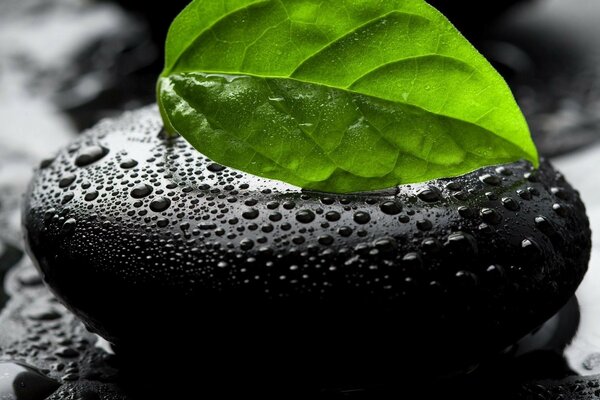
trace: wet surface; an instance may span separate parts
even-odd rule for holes
[[[15,383],[17,362],[26,362],[61,385],[49,399],[131,399],[154,393],[147,386],[148,373],[179,369],[160,365],[144,374],[136,373],[135,362],[123,363],[110,354],[84,326],[54,299],[23,252],[20,228],[19,203],[34,166],[72,139],[80,129],[89,127],[99,119],[152,101],[159,49],[151,40],[164,34],[150,31],[141,19],[110,2],[92,3],[75,0],[5,0],[0,3],[0,119],[4,120],[0,132],[0,276],[10,297],[0,315],[0,360],[11,364],[0,364],[0,391],[4,390],[3,376]],[[600,4],[593,0],[545,0],[522,5],[507,16],[487,38],[476,45],[490,57],[509,80],[527,116],[542,153],[550,155],[566,154],[553,162],[581,192],[594,230],[600,229],[600,192],[595,174],[600,147],[591,145],[600,138],[600,47]],[[469,375],[430,384],[425,375],[422,382],[400,383],[398,388],[346,388],[313,396],[317,398],[338,399],[390,398],[392,394],[419,391],[423,398],[456,393],[465,398],[555,399],[591,399],[600,397],[600,326],[596,320],[600,307],[600,257],[597,238],[588,274],[577,294],[578,308],[572,303],[534,335],[526,338],[504,356],[488,362]],[[166,374],[183,392],[187,382],[199,382],[195,374]],[[32,371],[33,385],[55,390],[55,384],[44,385]],[[25,399],[34,397],[16,397],[14,389],[0,394]],[[177,390],[167,383],[162,385],[164,391]],[[9,297],[1,293],[0,305]]]

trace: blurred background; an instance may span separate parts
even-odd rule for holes
[[[20,225],[20,199],[35,167],[78,134],[100,120],[154,102],[154,83],[162,67],[162,49],[169,24],[187,2],[183,0],[160,2],[69,0],[0,0],[0,278],[6,279],[5,290],[0,290],[0,304],[5,306],[0,315],[0,360],[21,360],[37,366],[52,377],[53,382],[46,382],[33,370],[30,377],[42,389],[26,399],[43,399],[62,384],[52,398],[124,398],[119,385],[127,387],[107,346],[89,333],[53,299],[44,287],[24,253]],[[600,185],[595,174],[600,172],[600,38],[600,0],[497,0],[490,2],[464,2],[432,0],[495,66],[508,81],[527,118],[541,154],[551,159],[583,196],[594,231],[600,230]],[[532,383],[515,397],[550,398],[562,390],[571,398],[597,398],[600,372],[600,271],[596,235],[590,270],[578,293],[580,320],[559,315],[537,334],[525,339],[515,351],[518,355],[546,350],[556,356],[549,363],[536,360],[534,378],[544,380],[545,384]],[[0,378],[0,399],[17,399],[14,389]],[[54,333],[49,333],[44,321],[52,321],[56,326]],[[16,375],[19,369],[3,370],[0,363],[0,372]]]

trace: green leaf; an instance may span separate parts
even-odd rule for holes
[[[168,131],[180,133],[197,149],[216,162],[260,176],[285,181],[308,189],[341,193],[381,189],[396,185],[459,175],[485,166],[526,159],[538,166],[538,156],[525,120],[505,82],[493,68],[441,14],[422,0],[198,0],[191,3],[173,22],[167,38],[165,68],[157,84],[159,107]]]

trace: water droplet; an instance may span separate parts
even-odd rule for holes
[[[55,159],[53,158],[49,158],[51,159],[45,159],[40,162],[40,168],[43,169],[47,168],[53,163]]]
[[[99,192],[94,190],[94,191],[89,192],[85,194],[84,199],[86,201],[92,201],[96,199],[99,195]]]
[[[510,197],[506,197],[502,198],[502,203],[505,208],[511,211],[518,211],[520,208],[519,204],[517,201]]]
[[[242,213],[242,217],[246,219],[251,220],[256,219],[259,215],[259,211],[256,209],[248,209]]]
[[[74,197],[74,193],[70,192],[66,194],[65,195],[62,199],[61,204],[63,204],[63,205],[71,201]]]
[[[479,177],[479,179],[484,183],[493,186],[499,186],[501,183],[501,178],[495,175],[489,174],[485,174]]]
[[[520,189],[516,192],[522,199],[527,200],[531,200],[532,197],[530,192],[525,190]]]
[[[254,247],[254,243],[252,240],[245,238],[240,241],[240,248],[245,251],[252,249]]]
[[[526,179],[530,182],[538,182],[539,180],[537,172],[533,171],[534,172],[528,172],[523,175],[525,179]]]
[[[556,204],[553,204],[553,209],[556,213],[558,215],[562,217],[566,217],[568,214],[568,209],[564,206],[558,203],[554,203]]]
[[[120,164],[120,167],[124,169],[128,169],[133,168],[138,165],[138,162],[136,160],[129,158],[125,158],[127,159],[123,159]]]
[[[69,186],[75,181],[76,177],[76,175],[74,174],[68,174],[60,179],[59,182],[59,186],[60,188],[64,188]]]
[[[338,234],[343,237],[347,237],[351,235],[353,232],[352,228],[351,228],[347,226],[343,226],[338,229]]]
[[[569,194],[565,189],[558,187],[552,187],[551,189],[551,193],[560,199],[565,201],[570,199],[570,195]]]
[[[326,217],[327,221],[333,222],[338,221],[341,217],[340,213],[339,213],[335,211],[330,211],[325,214],[325,219]]]
[[[58,349],[57,350],[54,354],[60,357],[65,358],[74,358],[78,356],[79,356],[79,352],[76,350],[72,348],[68,347],[62,347]]]
[[[25,364],[16,362],[0,362],[0,399],[15,400],[42,400],[47,398],[60,387],[60,383],[46,376],[42,372],[35,368]]]
[[[418,190],[417,195],[422,201],[429,202],[435,202],[441,200],[441,198],[440,194],[437,190],[436,188],[429,186]]]
[[[226,167],[216,163],[212,163],[207,166],[207,170],[208,170],[211,172],[218,172],[223,171]]]
[[[465,289],[471,289],[477,286],[477,282],[478,280],[476,276],[472,273],[468,271],[458,271],[455,275],[455,280],[457,283],[457,285]]]
[[[299,245],[305,242],[305,238],[303,236],[297,235],[292,238],[292,242],[297,245]]]
[[[282,214],[278,212],[275,212],[269,215],[269,220],[273,222],[277,222],[281,220],[282,218]]]
[[[75,160],[75,165],[79,167],[83,167],[91,164],[101,159],[108,154],[109,150],[107,148],[97,145],[86,147],[81,150]]]
[[[302,223],[308,223],[312,222],[315,218],[315,214],[312,211],[304,209],[306,210],[301,210],[296,213],[296,220]]]
[[[496,172],[500,174],[505,176],[509,176],[513,175],[513,172],[509,169],[506,167],[503,166],[496,168]]]
[[[528,238],[522,240],[521,247],[523,254],[527,257],[532,258],[536,258],[540,255],[541,251],[538,244],[532,239]]]
[[[413,252],[409,252],[403,256],[402,261],[403,265],[410,268],[420,268],[422,265],[422,261],[421,256],[417,253]]]
[[[462,201],[466,201],[469,197],[469,193],[465,191],[460,191],[456,193],[452,196],[454,197],[458,200]]]
[[[495,225],[499,224],[502,220],[502,215],[495,210],[493,209],[488,208],[484,208],[480,211],[480,215],[483,221],[490,224]]]
[[[422,244],[422,248],[425,253],[436,253],[440,251],[442,247],[440,243],[437,239],[433,238],[427,238],[423,240]]]
[[[323,245],[330,245],[334,242],[334,238],[332,236],[328,235],[323,235],[318,238],[318,242]]]
[[[267,203],[267,207],[269,210],[273,210],[278,208],[279,206],[279,202],[274,201],[270,201]]]
[[[153,187],[149,185],[145,184],[139,184],[132,189],[130,193],[131,197],[136,198],[136,199],[143,198],[151,194],[153,190]]]
[[[396,242],[394,239],[388,238],[379,238],[381,239],[377,239],[374,243],[375,248],[382,252],[390,252],[396,249]]]
[[[169,220],[165,218],[161,219],[160,218],[157,222],[157,226],[161,228],[168,226],[169,222]]]
[[[454,191],[458,191],[462,190],[462,186],[460,183],[453,181],[451,182],[450,182],[445,186],[447,190]]]
[[[427,219],[420,219],[422,220],[418,220],[416,224],[418,229],[422,231],[428,231],[432,229],[433,228],[433,224]]]
[[[149,206],[152,211],[156,212],[160,212],[164,211],[170,207],[171,201],[167,197],[159,196],[158,196],[151,201]]]
[[[471,209],[468,207],[464,206],[460,206],[458,209],[459,215],[464,218],[472,218],[475,216],[475,212]]]
[[[380,205],[380,208],[383,213],[390,215],[395,215],[399,214],[402,210],[402,206],[399,202],[393,201],[386,201]]]
[[[74,218],[69,218],[63,223],[62,227],[62,231],[65,233],[69,233],[73,231],[75,229],[77,222]]]
[[[295,208],[296,205],[295,202],[291,201],[285,201],[283,204],[283,208],[287,210],[291,210],[291,209]]]
[[[444,243],[444,247],[448,248],[452,253],[460,254],[464,253],[475,254],[477,253],[477,246],[474,238],[470,235],[466,233],[458,231],[460,232],[455,232],[449,235],[446,242]]]
[[[368,223],[371,219],[371,217],[369,213],[363,211],[359,211],[355,213],[353,217],[354,221],[359,224],[364,224]]]

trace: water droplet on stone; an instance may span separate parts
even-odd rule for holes
[[[158,196],[151,201],[149,206],[152,211],[156,212],[160,212],[164,211],[170,207],[171,203],[170,199],[166,197],[160,196]]]
[[[59,186],[60,188],[64,188],[69,186],[75,181],[76,177],[76,175],[74,174],[68,174],[60,179],[59,182]]]
[[[318,238],[318,242],[323,245],[330,245],[333,243],[334,239],[332,236],[328,235],[323,235]]]
[[[139,184],[132,189],[130,193],[131,197],[138,199],[143,198],[151,194],[153,190],[153,187],[147,184]]]
[[[504,166],[499,166],[501,167],[496,168],[496,172],[500,174],[505,176],[509,176],[513,175],[513,172],[511,170]]]
[[[355,213],[353,217],[354,221],[359,224],[364,224],[368,223],[371,219],[371,217],[369,213],[363,211],[359,211]]]
[[[558,187],[552,187],[551,189],[551,193],[560,199],[565,201],[570,199],[570,196],[568,192],[562,188]]]
[[[468,207],[464,206],[460,206],[458,209],[459,215],[464,218],[472,218],[475,216],[475,212],[471,209]]]
[[[240,241],[240,247],[241,249],[246,251],[251,249],[254,247],[254,243],[252,240],[245,238]]]
[[[51,159],[45,159],[40,162],[40,167],[41,169],[45,169],[49,167],[54,161],[55,159],[53,158],[49,158]]]
[[[312,211],[308,210],[301,210],[296,213],[296,220],[302,223],[308,223],[312,222],[315,218],[315,214]]]
[[[520,197],[525,200],[531,200],[532,197],[530,192],[525,190],[520,189],[516,191],[519,196]]]
[[[435,202],[441,200],[441,197],[439,192],[433,187],[429,186],[418,190],[417,195],[422,201],[429,202]]]
[[[74,358],[78,356],[79,356],[79,352],[76,350],[70,347],[62,347],[58,349],[53,353],[57,356],[64,358]]]
[[[73,231],[75,229],[77,222],[74,218],[69,218],[63,223],[62,227],[62,231],[65,233],[69,233]]]
[[[123,159],[120,164],[120,167],[124,169],[128,169],[133,168],[138,165],[138,162],[136,160],[129,158],[125,158],[127,159]]]
[[[277,222],[281,220],[283,216],[282,215],[281,213],[277,212],[273,212],[273,213],[269,215],[269,220],[273,222]]]
[[[446,188],[447,189],[451,191],[458,191],[462,190],[462,186],[460,183],[453,181],[451,182],[450,182],[445,186]]]
[[[501,183],[501,178],[495,175],[489,174],[485,174],[479,177],[480,180],[485,183],[492,186],[499,186]]]
[[[531,258],[535,258],[539,256],[541,251],[540,250],[539,246],[533,239],[527,238],[523,240],[522,239],[521,247],[523,254],[527,257]]]
[[[502,220],[502,215],[495,210],[493,209],[488,208],[484,208],[480,211],[480,215],[482,219],[482,220],[489,224],[495,225],[499,224]]]
[[[242,217],[246,219],[251,220],[256,219],[259,215],[259,211],[256,209],[248,209],[242,213]]]
[[[285,201],[283,204],[283,208],[287,210],[291,210],[291,209],[295,208],[296,205],[295,202],[291,201]]]
[[[402,205],[399,203],[395,201],[386,201],[380,205],[380,208],[383,213],[390,215],[395,215],[399,214],[402,210]]]
[[[347,226],[343,226],[338,229],[338,233],[343,237],[347,237],[351,235],[353,232],[352,228],[351,228]]]
[[[502,203],[505,208],[511,211],[518,211],[520,208],[519,204],[517,201],[510,197],[506,197],[502,198]]]
[[[84,199],[84,200],[88,201],[92,201],[96,199],[99,195],[99,192],[94,190],[94,191],[89,192],[85,194]]]
[[[74,193],[70,192],[66,194],[65,195],[62,199],[61,202],[63,205],[71,201],[74,197]]]
[[[428,231],[432,229],[433,228],[433,224],[427,219],[420,219],[422,220],[418,220],[416,224],[418,229],[422,231]]]
[[[86,147],[81,150],[75,160],[75,165],[79,167],[83,167],[93,163],[101,159],[108,154],[109,150],[107,148],[97,145]]]
[[[553,204],[553,209],[556,213],[558,215],[562,217],[566,217],[568,213],[568,211],[566,207],[558,203],[554,203],[556,204]]]
[[[330,211],[325,214],[325,219],[326,217],[327,221],[333,222],[338,221],[341,217],[341,216],[338,212],[334,211]]]
[[[210,172],[218,172],[223,171],[226,167],[216,163],[212,163],[208,165],[207,168]]]

